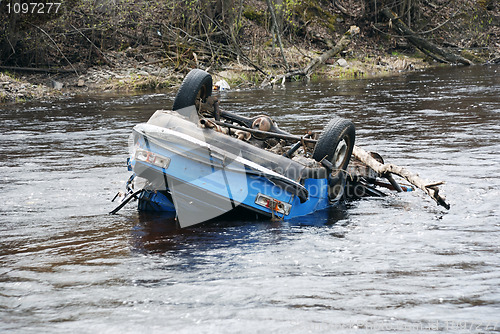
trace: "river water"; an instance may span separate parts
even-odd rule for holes
[[[0,125],[0,333],[206,333],[403,332],[416,333],[439,332],[468,333],[500,332],[500,67],[446,68],[377,79],[289,84],[284,88],[227,92],[221,96],[223,108],[249,115],[266,112],[279,122],[281,128],[300,134],[305,129],[321,129],[333,115],[351,119],[357,127],[357,144],[415,172],[427,179],[446,182],[442,189],[452,207],[447,212],[418,191],[379,199],[363,199],[288,222],[257,221],[247,217],[177,230],[170,217],[140,214],[132,203],[113,217],[107,214],[115,205],[109,201],[130,175],[126,170],[127,140],[132,126],[147,119],[157,109],[171,107],[172,93],[134,96],[85,96],[52,103],[30,103],[1,106]]]

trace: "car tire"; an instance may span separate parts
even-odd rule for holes
[[[176,111],[191,106],[196,106],[197,102],[199,99],[203,102],[211,95],[213,82],[210,74],[205,71],[198,69],[192,69],[184,79],[175,97],[172,110]]]
[[[327,124],[320,135],[313,152],[313,158],[317,161],[328,160],[333,166],[331,173],[334,176],[347,169],[354,146],[355,140],[355,126],[351,121],[341,118],[334,118]]]

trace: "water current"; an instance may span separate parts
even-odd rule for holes
[[[500,67],[445,68],[375,79],[287,84],[283,89],[230,91],[221,96],[222,108],[248,116],[267,113],[289,132],[302,133],[306,129],[320,129],[335,115],[355,122],[358,145],[381,154],[387,161],[402,165],[430,180],[447,182],[442,189],[452,207],[447,212],[419,191],[382,198],[358,200],[288,222],[270,222],[247,217],[201,225],[182,230],[176,229],[171,217],[139,213],[134,202],[114,216],[106,214],[115,206],[110,200],[130,175],[126,168],[128,137],[133,126],[148,119],[155,110],[171,107],[174,94],[80,96],[56,102],[40,102],[0,106],[0,333],[333,333],[346,332],[471,333],[500,332]]]

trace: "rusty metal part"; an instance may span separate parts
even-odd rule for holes
[[[260,115],[250,118],[239,115],[229,112],[221,110],[218,98],[214,96],[209,96],[204,103],[201,103],[199,110],[199,115],[205,117],[214,117],[216,121],[220,121],[221,117],[230,121],[235,122],[245,127],[258,130],[264,133],[267,132],[271,132],[284,135],[293,135],[280,129],[274,121],[268,116],[264,115]],[[259,139],[265,138],[268,136],[262,136],[260,137],[261,133],[255,132],[253,134]]]
[[[305,139],[309,138],[312,134],[312,132],[308,132],[302,139],[294,144],[288,151],[283,154],[283,156],[288,157],[289,157],[302,146],[306,147],[304,140]]]
[[[251,137],[251,133],[247,131],[240,130],[236,130],[234,133],[237,137],[238,139],[246,141],[249,141]]]
[[[280,129],[274,121],[269,117],[264,115],[260,115],[255,117],[249,118],[239,115],[225,111],[220,111],[220,116],[230,121],[235,122],[248,128],[254,129],[254,123],[257,121],[256,125],[260,125],[261,122],[257,120],[266,118],[265,119],[263,127],[264,129],[269,128],[265,131],[258,129],[258,130],[264,133],[267,132],[271,132],[284,135],[293,135],[289,133]],[[270,127],[268,127],[267,123],[270,123]]]
[[[212,121],[216,124],[230,128],[246,131],[250,132],[252,135],[255,134],[264,136],[266,138],[275,138],[287,140],[301,141],[302,140],[307,143],[315,143],[318,141],[314,139],[304,138],[301,136],[286,134],[271,132],[267,132],[245,127],[240,126],[224,122],[218,121]]]
[[[267,116],[259,116],[252,124],[252,128],[257,129],[261,131],[270,131],[273,124],[273,122],[271,118]]]
[[[215,129],[213,130],[224,134],[229,134],[229,129],[227,128],[225,128],[217,124],[213,121],[209,119],[203,118],[199,120],[199,122],[201,127],[204,128]]]

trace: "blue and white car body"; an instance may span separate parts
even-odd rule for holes
[[[134,173],[135,188],[141,187],[142,191],[138,196],[140,210],[163,211],[175,211],[180,226],[185,227],[206,221],[237,208],[242,208],[277,219],[287,220],[327,208],[339,199],[330,199],[329,190],[333,186],[327,169],[317,162],[305,164],[260,148],[242,140],[199,126],[196,122],[174,111],[159,110],[145,123],[136,125],[133,129],[133,141],[129,166]]]

